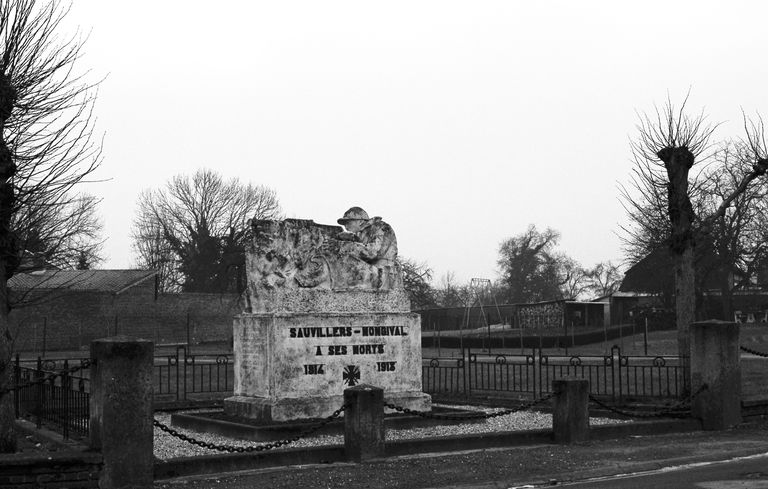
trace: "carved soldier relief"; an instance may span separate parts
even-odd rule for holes
[[[259,220],[252,221],[253,241],[247,257],[249,292],[252,302],[258,304],[266,297],[273,296],[274,292],[306,289],[337,292],[354,291],[387,291],[402,290],[402,272],[397,261],[397,241],[391,226],[378,217],[370,218],[364,210],[358,207],[351,207],[337,222],[345,227],[316,224],[313,220],[289,219],[281,221]]]

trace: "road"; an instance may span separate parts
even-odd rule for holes
[[[768,489],[768,453],[760,455],[739,458],[726,461],[695,464],[624,476],[614,476],[573,483],[559,484],[558,487],[591,488],[643,489],[647,488],[662,489],[737,489]]]

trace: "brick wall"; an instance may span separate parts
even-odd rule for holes
[[[35,453],[27,454],[13,454],[0,456],[0,489],[52,488],[98,488],[98,480],[102,465],[102,459],[101,454],[80,452],[52,453],[42,454]]]
[[[191,343],[218,341],[230,341],[232,337],[232,317],[243,309],[234,294],[170,294],[155,296],[153,281],[147,281],[118,294],[94,291],[36,291],[27,298],[22,306],[12,310],[10,318],[16,351],[46,351],[81,349],[86,351],[92,339],[121,334],[154,340],[157,344],[186,342],[188,337]]]

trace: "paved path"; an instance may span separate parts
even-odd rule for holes
[[[768,420],[743,425],[736,429],[719,432],[699,432],[670,435],[634,437],[568,446],[546,445],[445,454],[435,454],[387,459],[363,464],[336,464],[295,467],[156,482],[156,489],[186,488],[193,489],[213,488],[243,489],[256,487],[318,489],[340,488],[487,489],[503,489],[526,486],[543,487],[636,472],[643,472],[700,462],[724,460],[768,452]],[[733,475],[704,472],[701,480],[732,480]],[[573,487],[622,487],[606,482],[604,486],[585,485]],[[680,487],[650,484],[629,487]],[[762,459],[764,472],[768,472],[768,459]],[[757,472],[748,467],[744,473]],[[717,487],[702,485],[689,487]]]
[[[641,473],[605,477],[571,484],[565,484],[564,487],[601,489],[602,488],[631,489],[643,489],[647,488],[662,489],[695,489],[699,488],[710,489],[747,489],[768,488],[768,452],[764,454],[737,458],[725,461],[696,463],[664,469]]]

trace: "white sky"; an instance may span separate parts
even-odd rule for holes
[[[628,181],[631,166],[628,139],[635,134],[636,110],[647,111],[664,102],[668,92],[677,101],[692,87],[691,108],[706,108],[712,121],[727,121],[717,132],[720,137],[740,136],[741,109],[768,114],[765,24],[768,2],[654,2],[388,1],[277,1],[233,2],[76,0],[68,19],[90,33],[81,66],[97,78],[106,74],[96,107],[97,131],[105,132],[104,161],[97,176],[110,180],[84,189],[103,198],[100,210],[105,219],[107,269],[132,266],[129,232],[140,190],[163,185],[171,176],[205,167],[276,189],[286,216],[333,224],[349,206],[358,205],[394,226],[401,255],[430,264],[436,281],[450,269],[462,281],[474,277],[495,278],[499,242],[524,231],[530,222],[562,232],[561,249],[587,266],[603,260],[622,260],[618,226],[624,219],[616,184]]]

